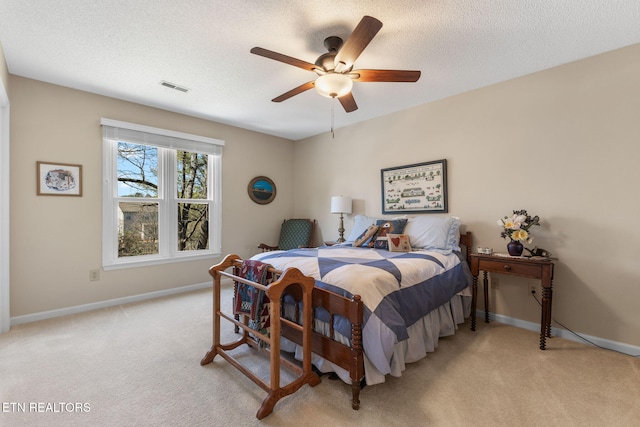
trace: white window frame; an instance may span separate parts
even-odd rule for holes
[[[102,261],[103,269],[109,270],[212,258],[221,255],[222,215],[221,202],[222,182],[222,149],[224,141],[200,136],[102,118],[101,123],[103,130],[103,216]],[[119,141],[158,147],[158,199],[153,199],[159,203],[158,218],[158,229],[159,243],[158,254],[138,256],[118,257],[118,203],[124,200],[133,202],[142,199],[118,197],[117,165],[118,145]],[[205,203],[209,205],[209,248],[205,250],[178,251],[177,232],[177,205],[184,202]],[[207,199],[179,199],[175,190],[177,181],[176,170],[176,150],[181,150],[208,154],[208,172],[209,182]]]

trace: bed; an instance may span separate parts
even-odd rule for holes
[[[471,233],[460,234],[460,220],[453,217],[437,218],[428,216],[404,219],[405,227],[400,235],[407,236],[412,246],[411,250],[393,251],[389,249],[354,245],[372,224],[384,225],[396,220],[377,219],[360,216],[356,218],[353,230],[346,242],[335,246],[260,253],[251,258],[269,264],[281,272],[293,267],[315,279],[312,304],[314,308],[313,319],[312,363],[321,372],[334,372],[344,381],[352,385],[352,407],[358,410],[361,382],[372,385],[384,382],[387,375],[401,376],[406,364],[423,358],[437,347],[439,337],[451,335],[470,313],[472,276],[467,265],[472,245]],[[281,349],[301,355],[302,336],[283,324]],[[300,296],[294,290],[283,297],[283,309],[286,317],[298,322],[301,314]],[[388,233],[387,241],[399,234]]]
[[[409,218],[379,219],[357,215],[351,232],[346,242],[334,246],[266,252],[242,261],[237,255],[230,255],[209,270],[214,279],[213,307],[214,311],[213,345],[201,361],[202,365],[209,364],[218,353],[269,393],[257,415],[259,419],[269,414],[278,399],[297,390],[303,384],[315,385],[320,379],[309,370],[311,362],[320,373],[333,372],[345,382],[352,385],[352,409],[359,409],[361,384],[372,385],[384,382],[387,376],[401,376],[406,364],[420,360],[436,349],[440,337],[452,335],[470,313],[473,279],[469,268],[472,240],[471,232],[460,233],[461,222],[458,218],[425,216]],[[254,286],[274,298],[267,306],[272,331],[266,335],[256,331],[252,335],[249,317],[243,313],[241,321],[226,314],[220,309],[220,289],[221,277],[233,280],[236,291],[239,284]],[[271,383],[267,384],[252,374],[227,352],[243,344],[260,347],[260,340],[268,342],[271,349]],[[293,353],[303,366],[295,383],[280,388],[279,379],[280,362],[276,356],[281,350]],[[220,321],[223,317],[243,330],[242,337],[235,342],[223,345],[220,341]],[[265,268],[275,281],[270,284],[249,279],[241,273],[246,264],[257,263]],[[234,306],[239,302],[235,293]]]

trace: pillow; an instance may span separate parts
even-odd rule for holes
[[[419,216],[410,218],[404,231],[404,235],[408,233],[412,247],[448,253],[452,251],[459,251],[459,229],[461,222],[459,218],[455,217],[443,217]]]
[[[375,240],[374,247],[377,249],[383,249],[388,250],[389,248],[387,234],[402,234],[406,226],[408,219],[396,219],[394,220],[378,220],[376,224],[378,227],[378,231],[376,235]]]
[[[460,226],[462,225],[462,221],[457,217],[453,217],[455,221],[449,234],[449,243],[452,251],[461,251],[460,244]],[[455,227],[455,230],[452,229]]]
[[[356,215],[354,220],[354,224],[350,233],[346,240],[352,242],[359,238],[362,233],[366,231],[369,226],[376,223],[377,219],[372,217],[370,217],[363,215]]]
[[[353,246],[357,247],[364,246],[371,246],[370,243],[372,243],[375,235],[378,230],[378,225],[370,225],[363,233],[354,240]]]
[[[407,234],[387,234],[388,240],[389,250],[392,252],[408,252],[412,250],[409,237]]]

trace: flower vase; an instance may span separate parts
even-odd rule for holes
[[[512,240],[507,244],[507,248],[509,255],[514,256],[521,256],[523,252],[524,249],[523,244],[518,241],[514,241]]]

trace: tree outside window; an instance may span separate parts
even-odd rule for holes
[[[150,200],[159,198],[158,173],[158,147],[122,142],[118,142],[117,148],[118,154],[118,196],[126,200],[118,203],[119,222],[118,227],[118,257],[124,257],[155,254],[159,254],[159,210],[158,203]],[[208,249],[209,235],[208,185],[208,155],[179,150],[175,150],[175,177],[177,220],[177,251],[187,251]]]
[[[207,199],[208,165],[208,156],[203,154],[181,151],[177,151],[176,161],[177,177],[177,199],[182,200],[200,200]],[[209,235],[208,231],[209,219],[208,204],[193,202],[178,203],[178,251],[208,249]]]

